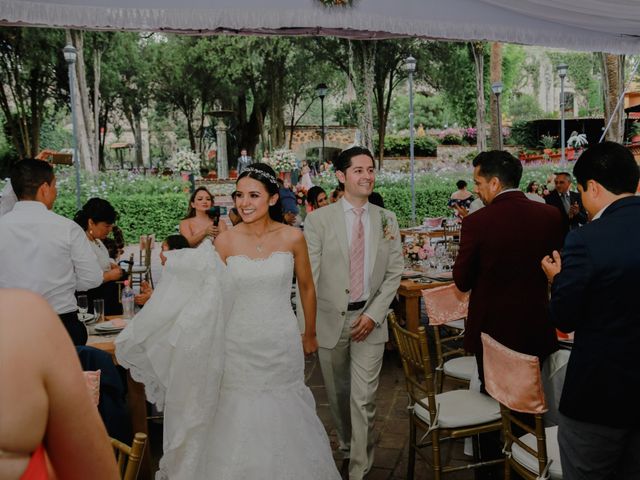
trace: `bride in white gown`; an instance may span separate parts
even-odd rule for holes
[[[116,340],[116,354],[120,364],[130,369],[133,377],[145,384],[147,398],[165,410],[164,453],[156,479],[187,480],[258,480],[326,480],[339,479],[325,430],[316,414],[314,398],[304,383],[304,354],[316,352],[315,323],[316,302],[306,244],[301,231],[278,222],[279,206],[274,172],[265,164],[255,164],[244,171],[237,183],[236,205],[244,222],[217,237],[215,251],[207,241],[198,248],[167,252],[167,262],[161,283],[148,303]],[[301,337],[290,302],[291,280],[295,271],[305,316],[305,332]]]

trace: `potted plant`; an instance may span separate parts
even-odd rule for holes
[[[556,146],[557,138],[556,136],[548,135],[542,135],[541,139],[540,140],[540,144],[543,148],[543,152],[547,155],[549,155],[553,152],[553,148]]]
[[[579,157],[579,155],[582,151],[588,144],[588,142],[585,133],[578,134],[577,132],[573,132],[569,138],[567,142],[568,147],[565,151],[567,160],[574,160],[576,157],[576,153]]]
[[[630,124],[629,134],[630,142],[633,143],[640,143],[640,122],[634,122]]]

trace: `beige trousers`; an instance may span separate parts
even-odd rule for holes
[[[384,343],[374,344],[366,342],[351,342],[351,325],[361,315],[360,311],[347,312],[346,320],[337,345],[332,349],[320,348],[318,354],[329,402],[329,407],[335,423],[341,448],[346,448],[350,450],[349,480],[361,480],[373,465],[374,453],[374,443],[375,399],[384,353]]]

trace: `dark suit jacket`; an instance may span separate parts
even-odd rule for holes
[[[574,345],[567,369],[559,410],[565,415],[580,421],[615,426],[640,426],[640,357],[638,353],[640,346],[640,294],[638,289],[640,277],[640,197],[633,196],[616,201],[608,207],[600,218],[568,234],[562,254],[562,271],[554,278],[550,307],[551,319],[559,329],[566,332],[575,331]]]
[[[571,220],[565,210],[561,199],[557,191],[555,189],[545,197],[545,202],[549,205],[551,205],[559,209],[560,213],[561,213],[565,235],[569,230],[574,229],[587,222],[588,220],[586,212],[583,207],[580,194],[576,192],[570,191],[570,206],[577,202],[579,207],[579,212]]]
[[[562,238],[562,226],[559,212],[555,208],[527,199],[521,191],[505,192],[496,197],[490,205],[466,217],[462,223],[460,250],[453,269],[453,278],[458,288],[463,291],[471,290],[467,326],[464,339],[464,346],[467,351],[478,354],[482,352],[480,333],[484,331],[501,343],[519,352],[544,357],[558,349],[555,331],[548,317],[548,283],[540,265],[542,258],[561,246]]]

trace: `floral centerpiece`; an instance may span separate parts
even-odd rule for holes
[[[194,173],[199,171],[201,164],[201,159],[195,152],[185,149],[181,149],[174,154],[168,162],[169,167],[176,171]]]
[[[415,265],[425,260],[430,256],[433,256],[435,252],[433,248],[430,244],[430,240],[428,236],[424,235],[416,235],[412,241],[406,242],[403,245],[403,255],[407,263],[411,265]]]
[[[275,150],[272,157],[269,158],[269,164],[275,171],[280,172],[290,172],[294,170],[297,166],[297,161],[295,155],[292,150],[285,149]]]

